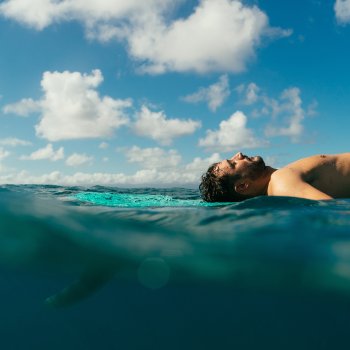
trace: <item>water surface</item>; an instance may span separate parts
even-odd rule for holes
[[[329,349],[346,345],[350,328],[350,200],[314,201],[282,197],[261,197],[243,202],[208,205],[201,201],[197,190],[175,188],[171,189],[127,189],[96,187],[91,188],[48,186],[1,186],[0,192],[0,267],[2,312],[0,334],[6,349],[77,349],[116,349],[203,349],[222,348]]]

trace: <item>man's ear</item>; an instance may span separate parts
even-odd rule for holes
[[[246,193],[249,188],[249,183],[247,182],[238,182],[234,187],[236,192],[240,194],[246,194]]]

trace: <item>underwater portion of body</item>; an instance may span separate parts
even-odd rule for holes
[[[82,273],[86,276],[86,270],[101,272],[106,266],[107,276],[112,275],[108,265],[119,270],[135,269],[146,258],[161,258],[171,266],[174,278],[188,277],[219,280],[229,283],[235,280],[235,271],[249,269],[259,260],[261,266],[244,280],[255,285],[255,274],[260,276],[258,271],[273,258],[284,262],[273,267],[260,282],[269,284],[269,272],[291,267],[301,257],[296,249],[281,255],[281,246],[297,245],[305,255],[302,262],[316,266],[321,256],[322,264],[334,261],[334,246],[350,243],[350,199],[333,200],[325,202],[286,197],[258,197],[238,203],[208,203],[201,201],[197,190],[187,189],[125,189],[96,187],[91,189],[50,186],[9,186],[0,188],[0,225],[1,230],[0,261],[11,264],[28,266],[40,264],[50,266],[63,272],[83,269]],[[313,284],[313,278],[308,283]]]
[[[273,349],[303,349],[340,347],[347,338],[350,316],[350,199],[316,201],[290,197],[258,197],[238,203],[205,204],[196,189],[128,189],[96,187],[91,188],[48,186],[1,186],[0,191],[0,267],[2,315],[0,319],[0,335],[9,348],[68,349],[73,344],[83,344],[85,349],[94,349],[100,344],[102,333],[104,347],[130,349],[193,349],[200,345],[201,349],[211,349],[218,344],[222,347],[253,349],[263,346]],[[25,337],[15,336],[23,330]],[[35,343],[38,338],[43,346]]]

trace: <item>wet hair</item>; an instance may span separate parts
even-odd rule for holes
[[[202,175],[201,180],[199,187],[200,192],[203,200],[209,202],[236,202],[244,200],[246,198],[235,192],[233,184],[235,180],[239,179],[240,175],[230,176],[227,175],[219,176],[213,171],[218,163],[214,163],[208,168],[207,172]]]

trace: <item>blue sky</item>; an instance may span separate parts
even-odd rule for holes
[[[349,151],[350,105],[349,63],[350,59],[350,0],[283,0],[190,0],[84,0],[7,0],[0,3],[0,183],[44,183],[74,185],[157,186],[197,186],[201,174],[212,163],[240,151],[250,155],[262,155],[268,164],[278,167],[299,158],[318,153],[337,153]]]

